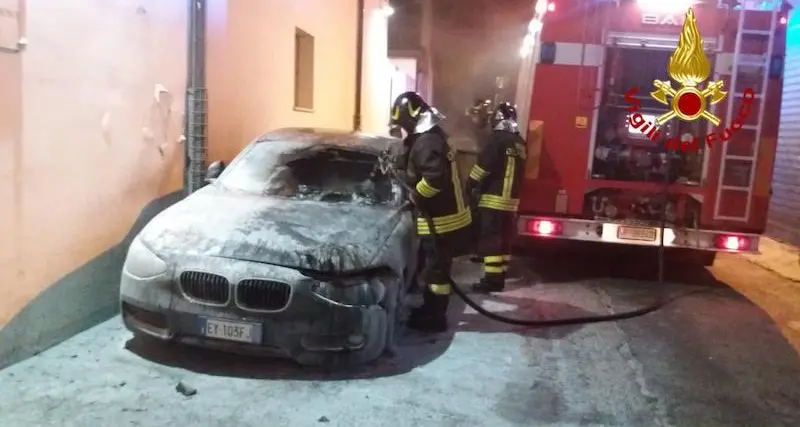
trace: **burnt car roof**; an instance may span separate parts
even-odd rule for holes
[[[351,131],[321,128],[282,128],[265,133],[258,138],[254,143],[287,142],[306,142],[310,145],[322,145],[369,152],[377,154],[402,141],[398,138]]]

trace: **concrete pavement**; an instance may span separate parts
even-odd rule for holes
[[[774,320],[776,324],[793,345],[800,351],[800,250],[796,247],[768,237],[762,236],[760,243],[760,254],[720,255],[713,271],[721,281],[732,284],[736,290],[764,309]],[[731,266],[741,258],[762,268],[754,269],[736,269]],[[775,280],[775,276],[779,276],[786,280]]]
[[[761,254],[745,254],[741,256],[745,259],[795,282],[800,282],[800,250],[796,247],[765,236],[760,239],[759,249]]]
[[[687,271],[671,265],[671,282],[661,285],[641,280],[652,276],[654,266],[628,258],[589,260],[523,260],[515,267],[518,278],[510,291],[482,303],[487,308],[520,317],[546,317],[618,311],[645,304],[661,293],[675,294],[702,289],[655,313],[622,322],[544,329],[521,329],[495,323],[454,302],[451,307],[458,326],[454,335],[436,339],[407,334],[397,355],[356,371],[337,373],[305,369],[283,362],[232,356],[178,346],[152,346],[132,341],[117,317],[35,357],[0,372],[0,427],[77,426],[286,426],[580,426],[771,427],[800,425],[800,359],[764,311],[702,270]],[[755,266],[723,257],[713,271],[744,278]],[[476,265],[459,264],[459,283],[475,278]],[[175,390],[179,381],[197,391],[189,397]],[[620,274],[611,271],[612,265],[628,262],[632,268]],[[759,278],[781,284],[786,280],[766,271]]]

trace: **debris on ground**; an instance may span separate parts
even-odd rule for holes
[[[318,419],[318,422],[327,423],[331,421],[325,416],[323,416]]]
[[[176,386],[176,391],[188,397],[195,395],[197,392],[197,390],[187,385],[182,382],[179,382]]]

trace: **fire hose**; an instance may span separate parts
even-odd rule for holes
[[[642,316],[658,310],[680,298],[699,292],[699,290],[689,291],[673,296],[662,295],[649,305],[633,310],[603,315],[596,315],[543,319],[521,319],[504,316],[488,310],[472,299],[454,282],[452,278],[448,276],[448,282],[455,293],[470,307],[479,313],[496,321],[508,324],[533,327],[562,326],[605,322],[621,320]],[[660,230],[660,239],[658,255],[658,285],[664,285],[664,233],[666,226],[666,218],[667,200],[670,169],[668,165],[664,183]],[[427,223],[433,240],[436,256],[441,257],[442,252],[439,237],[436,231],[433,220],[423,207],[417,205],[417,210]],[[388,173],[410,194],[415,194],[414,189],[397,172],[391,162],[382,159],[380,167],[383,173]],[[453,189],[458,192],[462,189]]]

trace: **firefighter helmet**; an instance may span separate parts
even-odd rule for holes
[[[390,126],[394,127],[398,126],[410,134],[422,133],[429,130],[441,122],[445,117],[434,108],[428,105],[420,95],[414,92],[405,92],[397,97],[392,108]]]
[[[491,121],[492,129],[512,132],[516,133],[519,132],[517,121],[517,111],[515,106],[508,102],[504,102],[497,105],[491,117]]]

